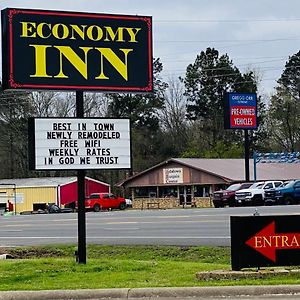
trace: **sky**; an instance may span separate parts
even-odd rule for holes
[[[271,0],[166,0],[108,0],[91,0],[87,1],[79,0],[47,0],[0,0],[0,8],[24,8],[99,13],[153,16],[153,56],[160,59],[163,64],[162,76],[167,81],[185,75],[186,67],[195,61],[196,55],[208,47],[213,47],[218,50],[220,54],[228,54],[234,65],[244,72],[254,68],[261,78],[260,92],[268,95],[272,93],[289,57],[299,51],[300,31],[300,0],[275,1]]]

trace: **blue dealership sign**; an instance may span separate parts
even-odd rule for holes
[[[254,93],[244,94],[246,93],[227,93],[225,98],[224,113],[225,129],[257,129],[258,124],[257,123],[257,95]]]

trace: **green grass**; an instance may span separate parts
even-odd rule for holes
[[[300,283],[297,274],[272,277],[262,280],[220,280],[198,281],[195,276],[196,272],[215,270],[230,270],[230,248],[226,247],[167,247],[161,246],[157,247],[135,246],[130,247],[120,246],[89,246],[87,250],[88,256],[86,265],[76,263],[74,253],[76,246],[51,246],[49,247],[17,248],[1,250],[12,255],[17,259],[0,261],[0,290],[33,290],[56,289],[76,289],[154,287],[225,285],[262,284],[293,284]]]

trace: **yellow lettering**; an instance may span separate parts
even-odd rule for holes
[[[42,23],[38,24],[37,28],[37,32],[38,36],[45,39],[50,37],[51,36],[51,25],[46,23]],[[44,35],[44,31],[43,28],[44,26],[48,27],[49,31],[50,30],[48,34],[49,35]]]
[[[101,40],[103,36],[103,31],[99,26],[93,25],[91,26],[89,26],[87,30],[87,36],[90,40],[97,41]],[[94,38],[93,31],[97,34],[95,36]],[[96,30],[96,31],[94,30],[95,28]]]
[[[69,34],[69,30],[67,26],[64,24],[55,24],[52,29],[52,33],[55,38],[60,39],[65,39],[67,38]]]
[[[44,39],[46,39],[52,36],[59,40],[68,39],[75,40],[80,37],[83,41],[87,38],[93,41],[101,41],[104,36],[104,41],[108,41],[125,42],[125,38],[129,42],[136,43],[138,34],[141,30],[141,28],[119,27],[113,28],[109,26],[88,25],[66,24],[68,25],[62,23],[52,24],[41,22],[42,23],[28,22],[20,22],[21,26],[21,37],[30,37],[34,38],[38,36]]]
[[[80,24],[81,28],[77,25],[72,25],[72,24],[70,25],[72,30],[71,32],[72,32],[70,39],[76,39],[74,35],[75,32],[79,35],[82,40],[85,40],[85,32],[87,25],[81,25]]]
[[[262,248],[262,241],[261,237],[257,236],[255,236],[255,248]]]
[[[275,242],[275,247],[278,247],[278,241],[280,238],[280,236],[274,236]]]
[[[270,236],[268,240],[266,237],[263,237],[264,245],[265,248],[267,243],[268,246],[272,246],[272,241],[271,243],[272,236]]]
[[[136,37],[137,33],[142,29],[140,28],[125,28],[130,36],[130,41],[128,42],[137,42]]]
[[[282,246],[286,246],[289,247],[288,240],[288,236],[282,236]]]
[[[294,235],[292,239],[290,247],[291,246],[299,246],[298,240],[297,239],[295,235]]]
[[[32,32],[34,31],[32,30],[36,28],[36,23],[32,22],[20,22],[22,25],[22,33],[20,37],[36,37],[36,32]],[[32,35],[29,35],[30,34]]]
[[[101,54],[101,67],[100,74],[94,79],[107,79],[109,78],[104,75],[103,68],[103,58],[105,57],[107,60],[118,72],[127,82],[128,79],[128,65],[127,67],[128,59],[128,53],[129,53],[134,50],[132,49],[119,49],[124,53],[125,59],[124,63],[110,48],[97,48],[97,47],[94,49],[98,50]]]
[[[35,48],[35,73],[34,75],[30,75],[30,77],[52,77],[47,74],[46,65],[46,49],[52,46],[47,45],[32,45],[32,44],[28,46],[30,46]]]
[[[113,29],[111,27],[105,26],[106,32],[106,36],[104,40],[105,41],[113,41],[117,38],[115,37],[118,36],[117,41],[119,42],[123,42],[125,41],[123,37],[123,32],[124,28],[122,27],[118,27],[116,31],[117,32],[113,32]]]
[[[86,80],[87,78],[87,55],[90,49],[93,49],[90,47],[79,47],[79,49],[82,49],[84,53],[85,57],[84,61],[77,55],[71,47],[67,46],[53,46],[60,51],[60,73],[53,77],[58,78],[69,78],[63,72],[63,57],[65,57],[78,71]]]

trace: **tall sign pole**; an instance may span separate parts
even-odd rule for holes
[[[253,130],[257,129],[257,95],[253,93],[252,94],[240,93],[226,93],[224,99],[224,129],[240,129],[244,130],[244,147],[245,169],[245,181],[250,181],[250,171],[249,165],[250,149],[249,130]]]
[[[250,150],[249,133],[247,129],[245,129],[244,132],[244,147],[245,165],[245,181],[249,182],[250,180],[250,169],[249,164]]]
[[[85,170],[81,169],[82,170],[77,170],[77,182],[78,204],[78,248],[77,257],[78,263],[86,264],[86,226],[85,203]],[[84,110],[83,91],[76,91],[76,118],[84,118]]]

